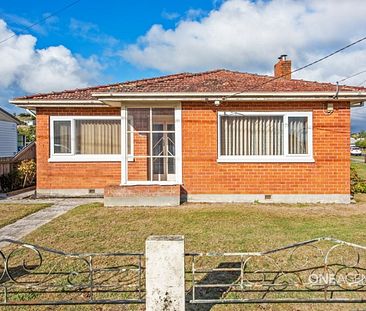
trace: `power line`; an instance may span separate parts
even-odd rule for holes
[[[336,82],[343,82],[349,79],[364,73],[366,73],[366,70],[365,70],[358,72],[354,74],[352,74],[352,75],[338,81]]]
[[[50,18],[55,16],[80,2],[82,0],[77,0],[73,2],[52,13],[49,15],[48,15],[42,19],[28,26],[29,27],[24,28],[24,30],[28,30],[33,28],[33,27],[38,25],[42,23]],[[15,33],[10,36],[0,41],[0,45],[1,44],[18,35]]]
[[[358,87],[362,85],[366,82],[366,79],[364,80],[360,83],[357,85],[356,86]]]
[[[323,61],[328,58],[357,44],[365,40],[366,40],[366,36],[365,36],[329,54],[312,62],[305,65],[294,70],[293,70],[289,73],[284,74],[277,77],[275,77],[267,81],[252,87],[243,91],[237,92],[227,96],[223,97],[222,100],[235,96],[240,94],[257,88],[267,84],[284,77],[289,75],[300,71],[314,65]]]

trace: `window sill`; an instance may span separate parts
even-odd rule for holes
[[[137,181],[133,182],[132,181],[125,183],[121,183],[120,186],[128,186],[145,185],[172,185],[170,186],[177,185],[181,185],[181,183],[174,181]]]
[[[48,160],[48,162],[101,162],[121,162],[121,156],[122,155],[119,154],[115,155],[59,155],[51,156]],[[128,161],[134,161],[134,157],[130,156],[132,157],[128,157]]]
[[[315,162],[314,158],[309,156],[290,156],[268,157],[263,156],[245,157],[239,157],[231,156],[229,157],[219,157],[217,160],[218,163],[311,163]]]

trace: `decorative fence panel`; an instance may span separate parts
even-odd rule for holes
[[[73,254],[7,239],[0,241],[2,245],[7,244],[0,252],[0,305],[68,305],[91,304],[135,304],[144,303],[145,288],[143,260],[144,256],[142,253],[95,253]]]
[[[366,303],[366,247],[330,238],[319,238],[263,252],[223,253],[184,253],[184,236],[153,236],[146,240],[146,253],[69,253],[7,239],[0,240],[0,306],[45,305],[145,304],[146,310],[173,310],[177,311],[190,310],[209,310],[216,304],[309,303]],[[186,282],[186,293],[184,289],[184,278]],[[148,269],[145,274],[145,262]],[[186,270],[184,266],[184,258],[186,263]]]
[[[186,254],[192,270],[187,271],[190,279],[190,302],[196,304],[237,304],[244,303],[248,304],[273,303],[362,303],[366,302],[366,247],[330,238],[319,238],[264,252],[240,253],[198,253]]]

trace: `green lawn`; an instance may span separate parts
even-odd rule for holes
[[[321,236],[331,236],[359,243],[366,243],[366,204],[350,205],[282,205],[240,204],[188,204],[173,208],[105,208],[100,204],[91,204],[78,207],[37,230],[25,238],[27,241],[71,252],[80,252],[93,251],[98,252],[117,251],[142,251],[147,237],[151,235],[178,234],[185,235],[187,251],[247,251],[264,250],[299,241]]]
[[[362,163],[353,161],[351,163],[351,167],[355,168],[359,176],[365,180],[366,180],[366,163]]]
[[[50,206],[49,204],[8,204],[0,203],[0,228],[12,223],[13,223],[19,219],[36,212],[40,210]]]
[[[254,204],[187,204],[174,208],[105,208],[100,204],[93,204],[81,206],[56,219],[27,236],[25,241],[39,245],[70,252],[110,252],[114,251],[129,252],[143,252],[145,240],[149,235],[174,234],[181,234],[185,236],[186,244],[186,252],[241,252],[258,251],[272,249],[292,243],[319,237],[328,236],[366,245],[366,203],[359,203],[355,205],[276,205]],[[277,305],[260,307],[256,306],[217,306],[211,310],[295,310],[355,310],[363,306],[307,305]],[[119,308],[106,306],[93,308],[82,307],[74,308],[63,307],[57,310],[143,310],[138,307]]]

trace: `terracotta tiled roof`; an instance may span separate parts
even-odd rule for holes
[[[16,99],[65,100],[85,100],[94,99],[91,94],[99,92],[119,92],[123,93],[152,92],[198,92],[196,93],[206,92],[263,92],[336,92],[336,87],[334,84],[292,79],[293,80],[279,79],[268,83],[273,77],[269,76],[238,72],[221,69],[219,70],[210,71],[199,73],[183,73],[153,78],[139,80],[85,88],[81,89],[67,90],[60,92],[56,92],[20,97]],[[366,88],[346,86],[340,86],[339,91],[366,91]]]

